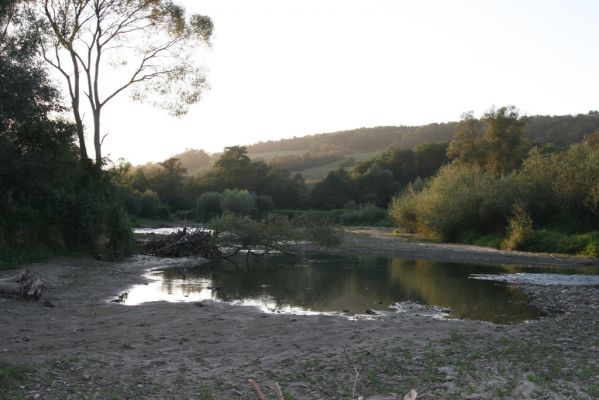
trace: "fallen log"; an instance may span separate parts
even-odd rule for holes
[[[44,288],[44,281],[27,270],[18,272],[18,274],[10,278],[0,279],[0,295],[14,296],[39,299],[42,295]]]

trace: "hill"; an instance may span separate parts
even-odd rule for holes
[[[316,134],[273,141],[260,142],[246,146],[250,157],[255,160],[262,160],[268,163],[286,168],[294,172],[301,172],[308,181],[318,181],[325,177],[329,172],[342,166],[350,167],[354,163],[373,157],[389,147],[396,147],[402,149],[411,149],[421,144],[450,142],[458,122],[431,123],[420,126],[384,126]],[[541,115],[528,117],[524,130],[526,136],[531,142],[541,144],[553,144],[559,148],[564,148],[573,143],[578,142],[585,136],[599,129],[599,111],[591,111],[586,114],[553,116]],[[189,149],[182,153],[175,155],[179,159],[189,175],[202,175],[209,170],[219,154],[209,155],[202,150]]]

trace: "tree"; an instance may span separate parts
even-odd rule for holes
[[[476,119],[472,112],[465,113],[458,125],[453,139],[450,143],[447,151],[448,157],[454,159],[456,163],[472,165],[477,164],[484,167],[494,173],[500,175],[508,173],[519,167],[526,156],[529,146],[528,142],[524,137],[523,129],[526,119],[520,116],[518,111],[514,105],[497,109],[492,109],[483,115],[481,120]]]
[[[487,161],[487,168],[494,173],[502,175],[511,172],[520,166],[527,154],[529,146],[524,137],[523,128],[527,120],[520,116],[518,110],[513,106],[507,107],[502,107],[496,110],[493,109],[484,115],[483,119],[487,125],[487,132],[486,137],[489,144],[489,155]]]
[[[205,87],[205,76],[194,61],[193,54],[198,45],[209,44],[213,29],[213,23],[209,17],[196,14],[187,19],[183,8],[169,0],[39,0],[31,4],[29,9],[33,17],[37,18],[38,32],[44,37],[41,41],[44,59],[63,76],[67,86],[78,135],[81,159],[86,160],[87,156],[84,134],[82,103],[86,98],[91,109],[93,124],[93,139],[96,166],[102,166],[102,155],[101,146],[106,135],[102,136],[101,127],[101,116],[105,105],[122,92],[137,88],[133,95],[134,99],[143,100],[149,98],[150,92],[162,100],[152,102],[165,108],[175,115],[183,115],[190,105],[199,101],[201,92]],[[109,89],[105,80],[108,63],[113,65],[116,76],[123,77],[123,81]]]
[[[487,143],[484,136],[484,127],[480,120],[476,119],[473,112],[464,113],[455,131],[453,139],[450,143],[447,152],[449,158],[460,164],[476,164],[483,165],[486,159],[487,153]]]

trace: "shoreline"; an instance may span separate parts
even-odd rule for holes
[[[137,256],[117,263],[80,259],[61,258],[26,266],[47,281],[48,289],[44,297],[55,307],[45,307],[42,302],[0,298],[0,365],[22,365],[28,368],[21,383],[0,392],[0,398],[79,399],[122,399],[131,398],[164,399],[256,399],[246,379],[253,378],[264,388],[274,381],[279,382],[288,399],[350,399],[357,368],[356,397],[396,393],[404,395],[413,387],[426,399],[451,398],[487,399],[540,397],[547,398],[591,398],[599,396],[599,350],[597,313],[599,309],[599,288],[519,285],[543,311],[544,318],[526,323],[502,325],[481,321],[433,319],[414,312],[391,314],[369,320],[349,320],[343,317],[319,315],[265,314],[255,309],[208,301],[197,303],[173,303],[159,302],[128,306],[107,302],[134,284],[143,284],[145,272],[155,267],[195,265],[200,259],[159,259],[147,256]],[[410,256],[432,259],[446,255],[444,261],[467,262],[499,261],[543,264],[556,261],[553,257],[516,254],[508,257],[495,251],[471,251],[468,246],[425,244],[349,232],[340,248],[320,250],[331,253]],[[559,258],[556,265],[588,265],[577,259]],[[0,277],[11,275],[14,271],[0,271]],[[304,246],[303,251],[319,250],[312,246]]]

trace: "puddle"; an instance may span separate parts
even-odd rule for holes
[[[404,312],[410,309],[406,304],[418,305],[423,310],[417,310],[412,306],[412,312],[445,315],[455,318],[483,320],[501,323],[513,323],[539,318],[539,311],[530,304],[526,295],[521,289],[509,284],[512,276],[554,282],[590,280],[599,282],[598,270],[592,267],[530,268],[515,266],[498,266],[446,263],[390,257],[361,257],[316,255],[301,259],[280,255],[250,257],[250,264],[246,265],[242,256],[237,265],[223,261],[218,264],[206,264],[190,268],[177,267],[149,272],[149,284],[131,287],[125,305],[134,305],[152,301],[193,302],[211,300],[256,307],[265,312],[301,314],[329,314],[362,315],[367,311],[384,312]]]

